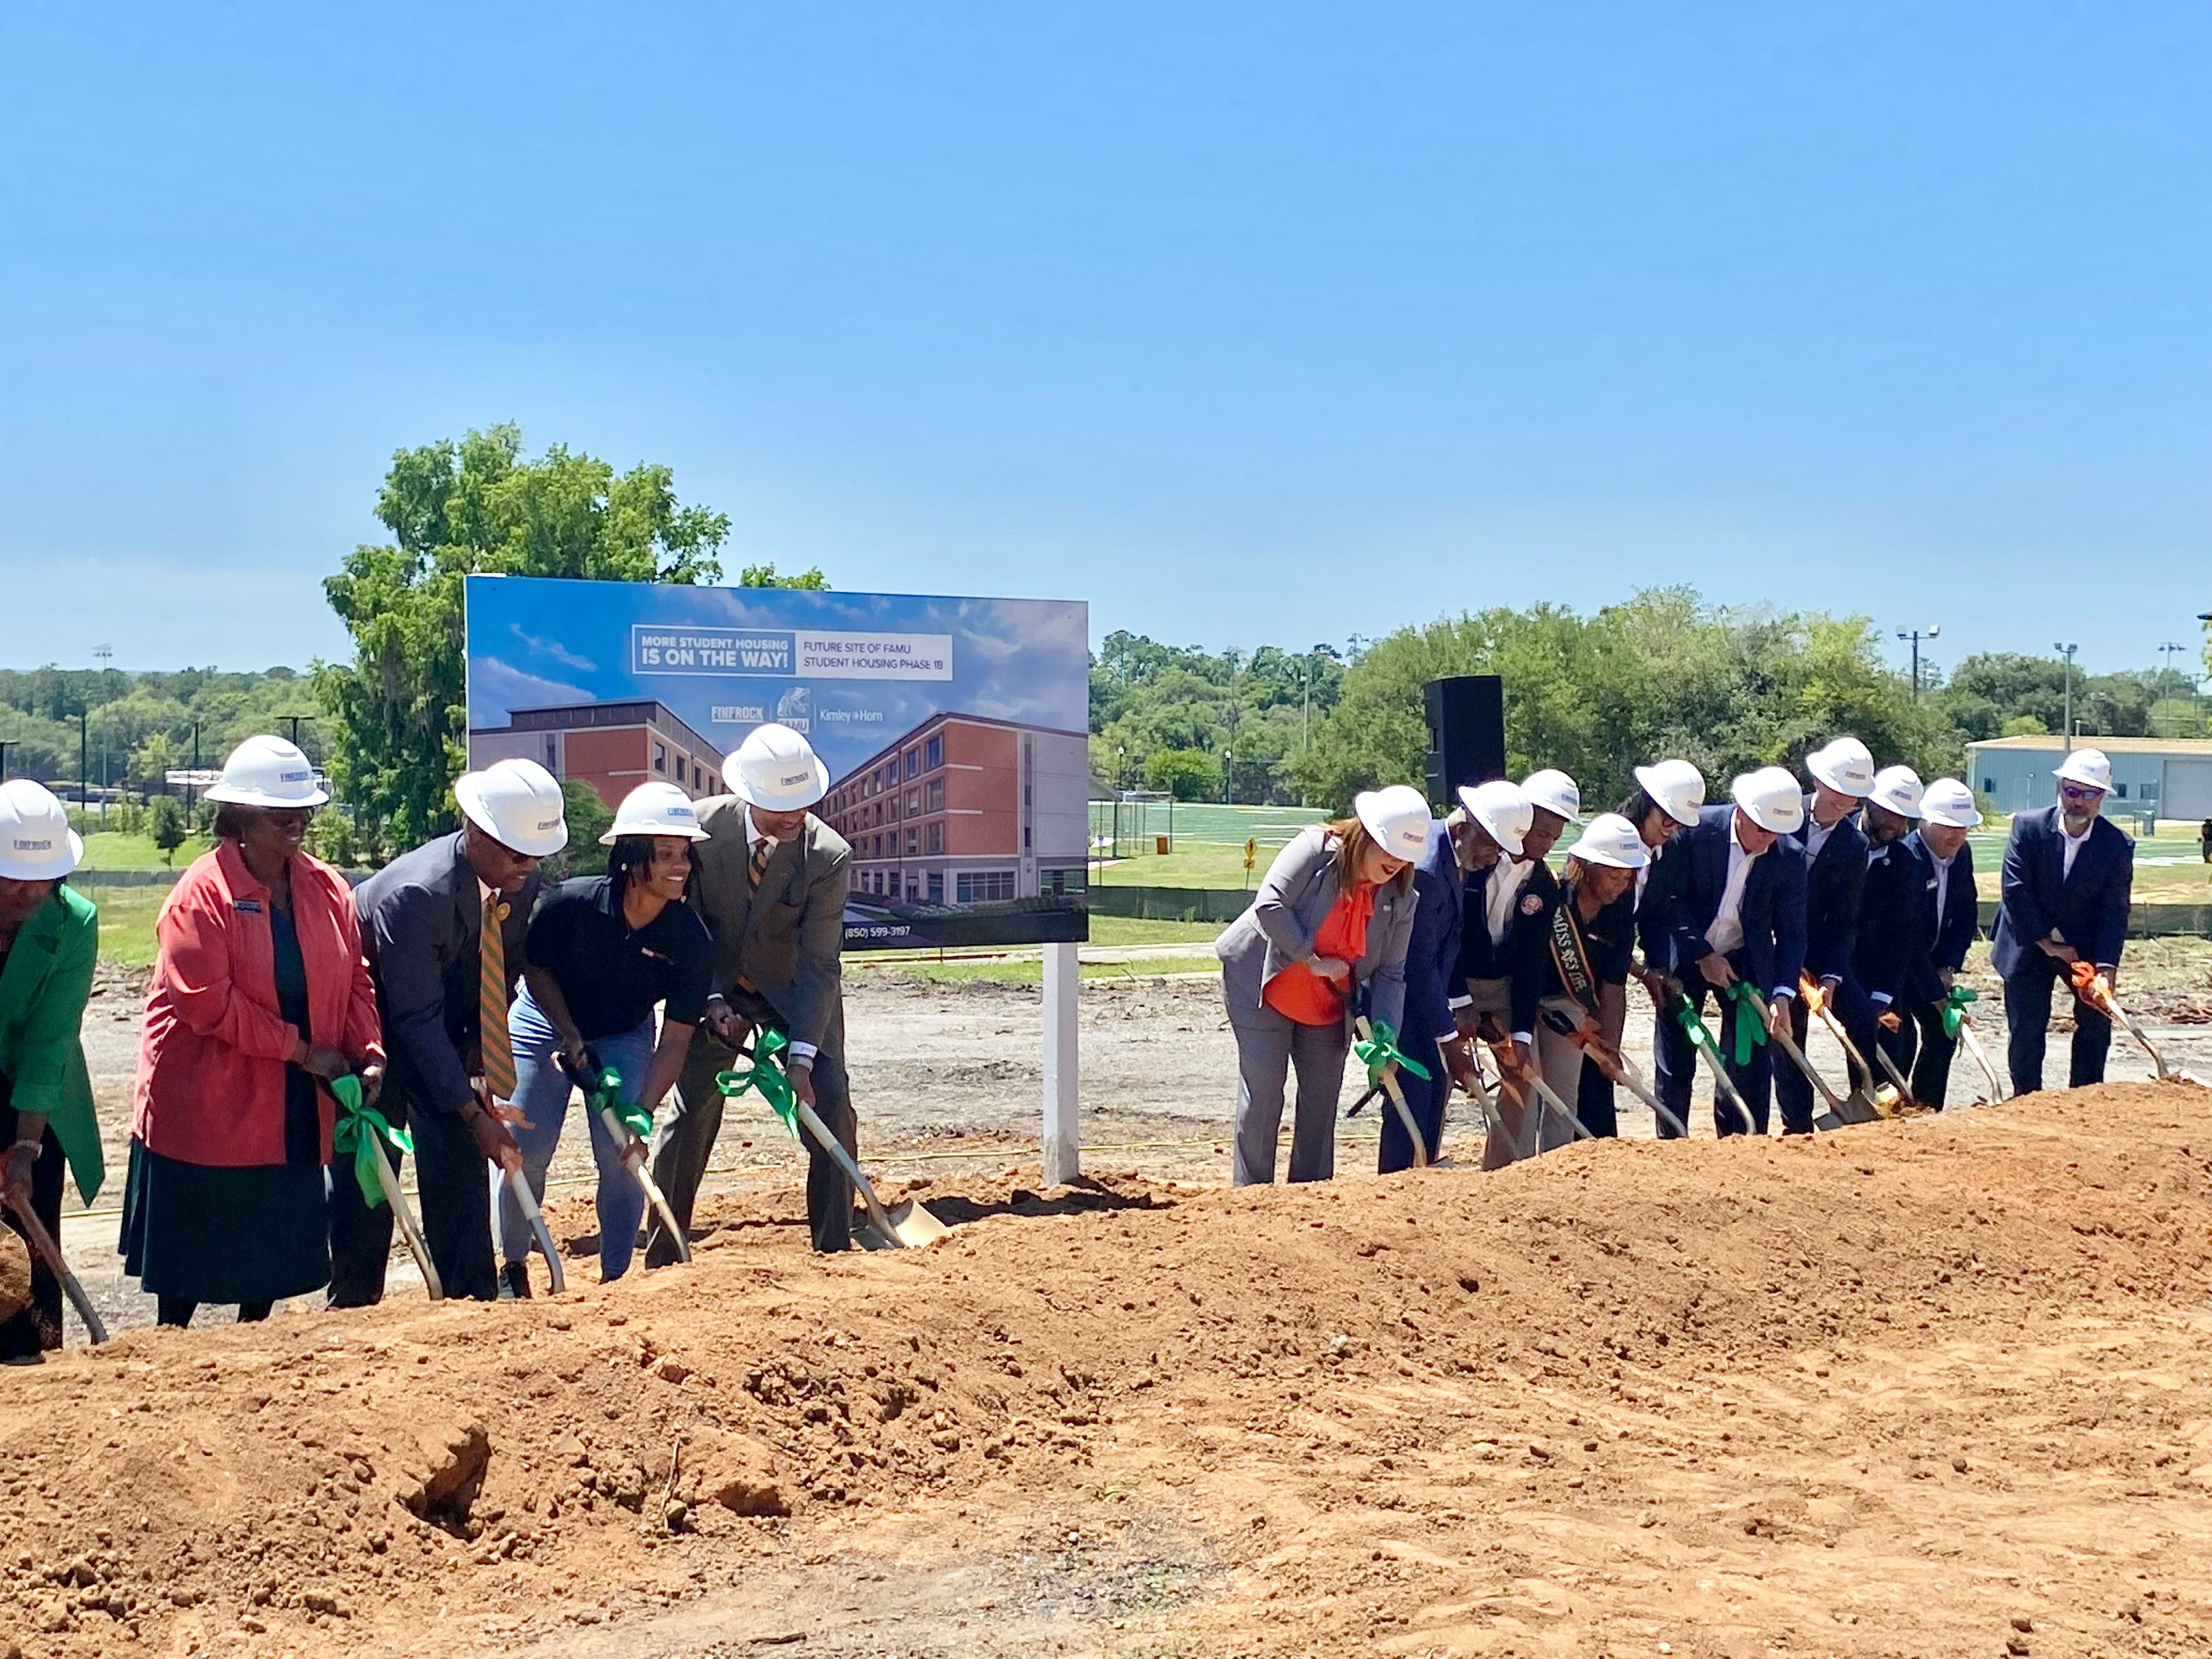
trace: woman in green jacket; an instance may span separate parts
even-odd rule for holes
[[[0,1215],[19,1234],[18,1206],[30,1207],[51,1235],[58,1238],[64,1161],[88,1204],[99,1190],[103,1173],[102,1154],[80,1035],[97,951],[97,914],[92,903],[62,883],[82,859],[82,845],[58,799],[35,781],[18,780],[0,784]],[[21,1360],[62,1346],[61,1285],[33,1252],[33,1306],[0,1324],[0,1360]]]

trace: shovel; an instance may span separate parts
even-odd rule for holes
[[[67,1264],[58,1244],[27,1202],[16,1202],[10,1205],[33,1249],[58,1281],[84,1324],[92,1344],[100,1345],[108,1341],[108,1333],[93,1302]]]
[[[380,1200],[389,1205],[422,1276],[429,1300],[443,1300],[442,1283],[418,1224],[403,1194],[396,1171],[383,1147],[386,1140],[403,1152],[414,1150],[410,1134],[393,1126],[375,1109],[367,1104],[360,1077],[348,1074],[331,1080],[328,1087],[343,1114],[333,1132],[334,1155],[353,1154],[355,1176],[364,1200],[373,1207]]]
[[[2092,963],[2079,959],[2070,965],[2069,975],[2077,997],[2091,1007],[2124,1025],[2153,1060],[2158,1080],[2185,1082],[2203,1086],[2212,1086],[2187,1072],[2170,1068],[2162,1054],[2151,1042],[2136,1019],[2118,1001],[2108,978]]]
[[[557,1294],[565,1291],[565,1276],[559,1253],[525,1174],[519,1162],[513,1169],[501,1164],[501,1181],[514,1198],[548,1264],[550,1292]],[[480,1097],[496,1119],[501,1119],[502,1109],[478,1081]]]
[[[1626,1087],[1654,1113],[1655,1120],[1673,1128],[1677,1137],[1687,1139],[1687,1127],[1660,1101],[1627,1059],[1592,1031],[1589,1024],[1574,1025],[1563,1010],[1544,1013],[1543,1018],[1553,1030],[1574,1041],[1608,1079]]]
[[[651,1207],[658,1212],[669,1237],[675,1241],[679,1261],[688,1263],[692,1259],[687,1240],[667,1200],[649,1172],[641,1145],[651,1127],[650,1114],[638,1113],[646,1127],[641,1133],[636,1121],[625,1120],[619,1109],[622,1079],[617,1071],[601,1066],[587,1048],[586,1061],[596,1075],[589,1079],[562,1054],[557,1063],[586,1097],[589,1109],[593,1111],[615,1142],[626,1147],[621,1161],[641,1188]]]
[[[757,1027],[751,1047],[740,1052],[752,1062],[749,1066],[722,1072],[715,1079],[717,1090],[726,1098],[756,1089],[793,1136],[803,1142],[809,1137],[841,1167],[860,1194],[868,1219],[860,1234],[864,1246],[873,1249],[923,1248],[946,1236],[951,1230],[918,1200],[906,1200],[886,1210],[857,1161],[809,1104],[799,1099],[776,1057],[789,1047],[786,1034],[769,1027]]]
[[[1852,1087],[1844,1104],[1853,1109],[1848,1113],[1838,1109],[1838,1115],[1845,1123],[1861,1123],[1885,1119],[1890,1115],[1881,1109],[1875,1089],[1875,1075],[1830,1008],[1824,988],[1808,975],[1800,975],[1800,994],[1809,1012],[1818,1016],[1844,1052]]]
[[[1384,1091],[1410,1139],[1415,1168],[1427,1168],[1430,1164],[1425,1136],[1421,1133],[1396,1080],[1397,1066],[1406,1065],[1425,1080],[1430,1077],[1426,1070],[1406,1057],[1395,1046],[1395,1032],[1388,1024],[1374,1025],[1363,1015],[1354,1023],[1358,1040],[1352,1051],[1369,1068],[1372,1088],[1378,1086]]]
[[[1667,1018],[1674,1018],[1691,1041],[1694,1052],[1711,1074],[1716,1087],[1716,1112],[1719,1099],[1725,1097],[1748,1132],[1756,1134],[1756,1119],[1722,1064],[1712,1034],[1690,1002],[1680,982],[1666,974],[1647,969],[1638,972],[1639,979]]]
[[[1874,1121],[1879,1115],[1872,1111],[1856,1091],[1849,1098],[1840,1097],[1811,1064],[1786,1029],[1771,1033],[1777,1043],[1822,1096],[1829,1109],[1814,1121],[1816,1129],[1831,1130],[1853,1124]]]

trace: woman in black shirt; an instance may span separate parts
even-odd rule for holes
[[[526,1121],[513,1127],[532,1191],[541,1198],[568,1108],[572,1084],[562,1062],[584,1076],[605,1067],[619,1073],[621,1101],[651,1114],[679,1075],[709,988],[710,941],[703,923],[683,899],[691,867],[690,842],[705,838],[690,799],[673,784],[643,784],[626,797],[602,843],[611,845],[607,876],[567,880],[542,892],[527,933],[524,984],[509,1016],[518,1081],[513,1103]],[[635,1136],[615,1138],[594,1112],[588,1125],[598,1172],[597,1204],[603,1282],[619,1277],[629,1267],[646,1204],[641,1187],[623,1162],[645,1155]],[[503,1261],[503,1293],[528,1296],[527,1256],[534,1241],[516,1200],[494,1169],[496,1239]],[[663,1005],[656,1042],[654,1006]]]

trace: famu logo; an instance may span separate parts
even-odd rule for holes
[[[794,659],[794,636],[790,631],[712,628],[677,628],[638,624],[632,629],[633,672],[640,673],[726,674],[790,676]]]

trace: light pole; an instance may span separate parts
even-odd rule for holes
[[[2172,672],[2172,653],[2187,650],[2187,647],[2177,642],[2166,642],[2157,647],[2165,659],[2161,678],[2161,690],[2168,689]],[[2192,701],[2193,701],[2197,680],[2191,676]],[[2173,735],[2160,732],[2160,735]]]
[[[2071,677],[2075,658],[2079,644],[2054,642],[2054,649],[2063,654],[2065,662],[2063,732],[2063,750],[2070,753],[2073,734],[2071,711]]]
[[[1920,693],[1919,646],[1923,639],[1934,640],[1940,635],[1940,625],[1930,625],[1923,630],[1899,629],[1895,635],[1901,641],[1910,641],[1911,650],[1911,689],[1916,702]]]

